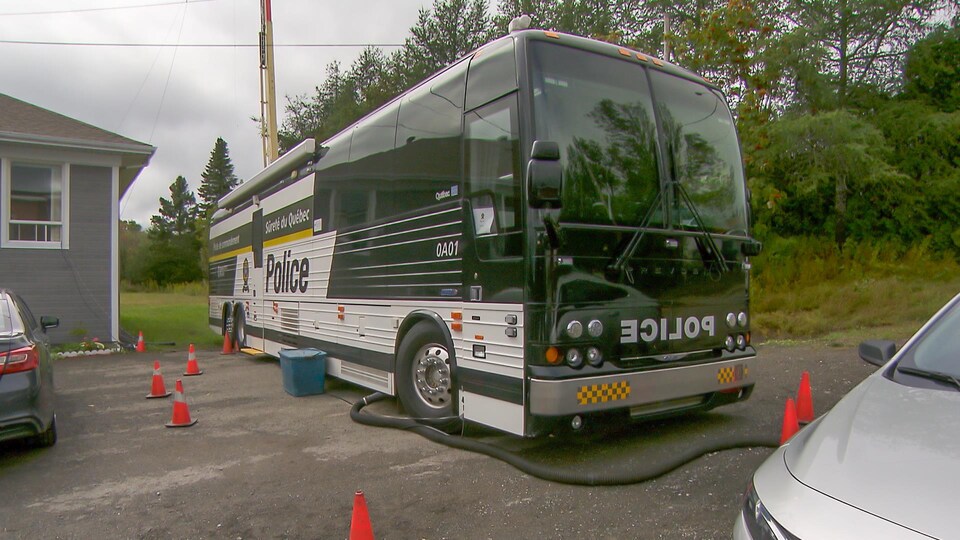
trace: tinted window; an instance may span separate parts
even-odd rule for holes
[[[314,219],[322,220],[322,231],[334,230],[337,226],[334,220],[335,210],[334,189],[348,179],[350,144],[353,131],[351,131],[334,137],[321,146],[319,152],[319,157],[316,163],[316,174],[314,192]]]
[[[532,42],[530,52],[536,139],[556,142],[560,145],[564,179],[561,220],[597,224],[638,225],[656,203],[661,186],[658,164],[656,122],[645,69],[636,64],[550,43]],[[662,212],[656,212],[648,224],[662,223]]]
[[[377,158],[383,154],[388,154],[393,150],[397,124],[398,106],[394,103],[364,119],[355,127],[349,153],[350,161],[354,163],[354,173],[361,172],[366,175],[372,172],[383,173],[389,169],[370,162],[377,163]],[[379,162],[383,162],[382,157]]]
[[[704,86],[651,69],[650,74],[665,135],[666,146],[670,157],[671,176],[681,184],[692,202],[694,209],[674,197],[674,211],[678,214],[674,221],[675,225],[696,229],[694,210],[699,213],[707,228],[713,231],[746,234],[746,214],[745,187],[738,141],[733,120],[721,94]]]
[[[466,94],[466,108],[469,110],[502,96],[518,88],[514,43],[512,38],[506,38],[489,45],[477,52],[470,61],[470,69],[467,81]]]
[[[461,130],[466,63],[462,62],[413,90],[401,100],[396,141],[395,164],[396,182],[381,187],[381,194],[388,189],[389,197],[378,196],[376,213],[378,218],[390,216],[426,207],[441,201],[459,198]]]
[[[478,251],[484,256],[482,237],[509,235],[508,239],[490,243],[487,256],[520,255],[521,199],[519,133],[517,114],[517,99],[515,94],[465,114],[466,172],[474,234],[478,237]]]

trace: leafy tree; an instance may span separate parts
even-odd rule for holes
[[[833,91],[834,99],[832,103],[814,104],[826,108],[847,107],[853,89],[863,86],[874,86],[889,92],[893,89],[899,76],[905,55],[910,46],[926,32],[932,15],[950,4],[951,0],[791,0],[790,8],[787,12],[794,32],[812,46],[808,50],[814,54],[805,62],[824,74]]]
[[[388,57],[377,48],[366,48],[347,71],[337,62],[328,64],[326,80],[316,88],[312,96],[302,95],[287,98],[286,113],[280,129],[280,146],[283,151],[288,150],[307,137],[325,140],[361,117],[416,83],[488,41],[494,36],[492,20],[487,12],[487,2],[483,0],[436,0],[432,10],[420,9],[417,24],[412,27],[403,47]]]
[[[394,62],[397,68],[402,70],[400,80],[404,89],[409,87],[494,38],[497,34],[494,30],[493,20],[488,13],[488,2],[484,0],[436,0],[433,5],[433,10],[421,9],[418,16],[418,21],[410,30],[411,36],[406,39],[404,47],[395,54]]]
[[[119,226],[119,267],[121,280],[133,283],[143,283],[143,260],[149,240],[146,233],[140,224],[133,220],[121,220]]]
[[[950,29],[941,28],[916,44],[908,53],[904,70],[904,97],[922,100],[944,112],[960,111],[960,27],[955,26]]]
[[[496,28],[502,32],[506,30],[510,20],[517,16],[524,14],[531,16],[531,27],[552,30],[599,39],[615,43],[629,43],[638,37],[640,25],[636,16],[638,3],[634,1],[624,0],[501,0],[498,7],[499,15],[494,18]]]
[[[849,200],[869,193],[901,190],[906,184],[906,177],[887,162],[889,151],[881,132],[870,124],[843,109],[822,114],[783,118],[769,128],[770,145],[757,155],[762,162],[757,168],[764,174],[754,179],[755,194],[770,204],[756,208],[761,224],[779,227],[781,233],[808,234],[812,230],[832,231],[838,247],[842,247],[848,236]],[[857,227],[862,231],[869,231],[874,224]],[[784,212],[778,215],[771,211],[779,208]]]
[[[234,166],[230,158],[227,143],[219,136],[212,151],[207,165],[202,174],[202,181],[198,193],[201,199],[200,208],[204,214],[208,214],[216,205],[217,201],[240,183],[234,172]]]

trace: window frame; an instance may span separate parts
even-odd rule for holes
[[[69,249],[70,163],[61,161],[25,158],[17,158],[4,155],[0,157],[0,183],[2,187],[0,191],[0,240],[0,247],[5,248],[34,249]],[[12,169],[15,164],[21,165],[47,167],[60,170],[61,182],[61,218],[59,222],[50,221],[51,224],[60,224],[60,242],[14,240],[10,238],[11,207],[12,199]]]

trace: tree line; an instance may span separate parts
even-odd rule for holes
[[[206,166],[201,175],[202,180],[196,194],[192,192],[186,179],[179,175],[169,187],[170,199],[160,197],[158,213],[152,216],[150,226],[145,230],[135,221],[122,221],[120,229],[120,263],[121,279],[135,285],[164,285],[200,281],[206,279],[208,232],[209,218],[215,210],[217,201],[241,182],[235,174],[227,143],[223,138],[217,138]]]
[[[500,0],[494,13],[486,0],[435,0],[432,9],[422,9],[402,48],[388,54],[378,48],[365,48],[348,68],[335,61],[326,67],[326,77],[313,93],[288,97],[280,133],[281,149],[289,149],[307,136],[324,140],[442,67],[506,32],[508,21],[518,14],[530,14],[533,27],[592,37],[661,56],[709,79],[724,90],[737,119],[749,185],[755,235],[768,240],[784,236],[820,236],[833,240],[840,249],[849,240],[882,240],[905,246],[926,243],[936,251],[960,255],[960,87],[960,0],[585,0]]]
[[[938,252],[960,257],[960,62],[960,0],[596,0],[500,0],[494,11],[487,0],[435,0],[431,9],[421,9],[402,47],[389,54],[376,47],[365,48],[348,67],[336,62],[326,65],[326,77],[311,94],[288,96],[279,136],[282,152],[310,136],[323,141],[438,70],[505,32],[509,21],[519,14],[530,14],[533,27],[592,37],[659,56],[702,75],[723,89],[736,117],[750,190],[754,234],[766,242],[793,236],[814,236],[832,240],[841,250],[848,241],[881,241],[904,247],[922,244]],[[206,264],[207,223],[217,200],[238,184],[224,139],[218,137],[196,196],[181,175],[170,186],[170,199],[160,198],[159,212],[145,232],[136,222],[121,223],[121,275],[126,282],[166,284],[204,279]]]

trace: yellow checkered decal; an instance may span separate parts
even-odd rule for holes
[[[719,369],[717,375],[717,380],[718,384],[726,384],[740,381],[748,376],[748,368],[744,365],[738,365],[736,366],[724,367]]]
[[[583,386],[577,391],[577,400],[579,405],[586,405],[626,399],[629,395],[631,390],[628,381],[619,381],[613,383]]]

